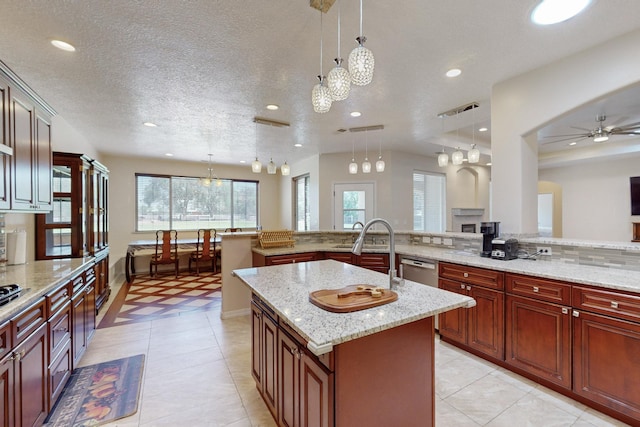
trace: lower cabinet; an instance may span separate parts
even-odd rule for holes
[[[103,251],[100,255],[96,257],[95,268],[95,285],[96,313],[99,312],[103,305],[107,302],[111,292],[111,289],[109,283],[109,253],[108,249]]]
[[[278,324],[276,316],[255,296],[252,302],[252,374],[263,399],[279,426],[294,427],[300,426],[305,427],[315,426],[328,427],[333,425],[333,406],[332,401],[333,375],[317,358],[306,351],[303,345]]]
[[[270,256],[266,257],[264,265],[277,265],[301,262],[314,261],[318,259],[318,256],[316,252],[309,252],[307,253],[301,253],[282,255],[278,255]]]
[[[469,296],[475,299],[477,305],[469,309],[458,309],[443,313],[439,315],[439,333],[444,340],[461,344],[462,346],[500,361],[504,361],[504,273],[497,271],[475,267],[439,262],[439,288]]]
[[[14,362],[16,412],[15,416],[17,425],[24,427],[39,426],[43,423],[49,411],[47,357],[47,325],[44,323],[19,346],[15,348],[14,352],[17,356]]]
[[[86,351],[89,342],[92,337],[95,330],[95,298],[94,281],[85,285],[79,290],[75,291],[72,300],[71,310],[72,314],[72,345],[73,367],[75,368]]]

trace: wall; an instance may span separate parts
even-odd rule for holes
[[[125,257],[128,241],[155,238],[153,233],[135,232],[135,207],[136,203],[135,184],[135,173],[146,173],[191,176],[202,176],[206,174],[207,164],[200,162],[186,162],[168,159],[151,159],[128,157],[104,156],[102,161],[110,170],[110,192],[109,196],[110,226],[109,232],[110,254],[110,265]],[[214,172],[221,178],[259,180],[259,200],[260,222],[264,229],[275,229],[282,228],[280,206],[280,186],[281,174],[268,175],[264,167],[262,174],[253,174],[248,166],[213,165]],[[178,237],[195,237],[195,233],[181,232]]]
[[[562,220],[563,238],[570,239],[593,240],[628,242],[632,240],[632,229],[631,222],[640,222],[640,216],[631,216],[629,177],[640,175],[640,155],[631,155],[626,157],[596,161],[549,169],[539,170],[540,179],[558,184],[562,187]]]
[[[538,181],[538,194],[551,194],[553,207],[552,216],[552,237],[561,238],[563,237],[563,210],[562,203],[563,199],[562,192],[562,185],[547,181]]]
[[[308,174],[310,182],[309,192],[310,206],[310,230],[319,230],[319,181],[320,177],[319,164],[319,156],[315,155],[301,161],[291,164],[291,172],[289,177],[281,177],[280,188],[280,193],[281,197],[280,204],[281,217],[280,220],[281,228],[296,230],[293,198],[294,191],[293,184],[293,179]]]

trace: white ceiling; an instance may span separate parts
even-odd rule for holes
[[[334,103],[329,114],[314,114],[309,98],[319,72],[320,12],[310,7],[307,0],[234,1],[202,0],[181,1],[79,0],[1,0],[0,58],[102,153],[163,157],[168,151],[178,159],[201,161],[211,152],[215,163],[238,164],[239,160],[252,161],[257,150],[260,160],[290,163],[320,153],[350,152],[354,143],[356,150],[398,150],[427,155],[475,138],[483,153],[490,153],[490,132],[471,135],[472,124],[489,125],[491,86],[496,83],[640,28],[640,2],[636,0],[594,0],[584,13],[564,23],[542,28],[529,23],[529,15],[538,0],[364,1],[364,34],[377,62],[373,83],[364,87],[353,87],[348,100]],[[346,59],[357,42],[359,1],[340,0],[342,13],[342,57]],[[604,108],[602,103],[570,113],[539,133],[543,136],[575,130],[567,126],[595,127],[595,114]],[[324,16],[324,74],[332,68],[336,50],[338,2]],[[608,117],[638,121],[638,92],[606,104]],[[480,107],[457,118],[438,119],[437,114],[476,100]],[[255,115],[291,123],[287,129],[253,124]],[[385,130],[363,133],[340,133],[337,129],[382,124]],[[76,53],[61,52],[48,43],[55,37],[76,45]],[[464,74],[452,80],[443,75],[451,67],[460,67]],[[281,107],[273,113],[264,107],[271,102]],[[541,151],[565,148],[547,143]],[[363,112],[359,119],[348,116],[354,109]],[[159,124],[155,129],[141,125],[147,120]]]

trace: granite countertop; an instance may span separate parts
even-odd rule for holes
[[[20,297],[0,307],[0,324],[14,315],[25,309],[59,285],[73,276],[83,271],[93,262],[93,258],[86,258],[74,258],[58,260],[36,261],[21,265],[8,266],[6,271],[0,272],[0,285],[17,284],[21,286],[22,290]]]
[[[458,307],[472,307],[476,302],[471,298],[409,281],[397,287],[398,300],[373,308],[347,313],[335,313],[324,310],[312,304],[309,300],[309,292],[321,289],[339,289],[349,285],[364,284],[389,288],[389,279],[387,275],[333,260],[323,260],[274,266],[234,270],[233,274],[240,278],[247,285],[288,324],[308,342],[307,346],[314,354],[318,355],[330,352],[335,345],[438,314]]]
[[[640,293],[640,272],[613,268],[580,265],[551,260],[539,259],[535,261],[520,259],[505,261],[481,257],[477,254],[448,248],[439,248],[430,246],[412,245],[396,245],[396,253],[404,256],[441,261],[514,273],[524,274],[543,278],[547,278],[617,290],[636,292]],[[269,249],[253,248],[253,251],[266,256],[291,254],[318,251],[350,252],[351,248],[339,248],[337,243],[329,243],[327,244],[309,244],[297,245],[292,248],[283,248]],[[362,252],[388,252],[388,246],[381,246],[377,248],[365,248]]]

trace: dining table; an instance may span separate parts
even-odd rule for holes
[[[127,283],[131,283],[136,273],[135,268],[135,255],[155,255],[156,239],[150,239],[148,240],[139,240],[131,241],[128,243],[125,261],[125,275]],[[177,249],[178,253],[183,253],[195,251],[198,242],[198,238],[189,238],[185,239],[177,239]],[[215,253],[216,249],[221,243],[221,237],[217,236],[210,240],[214,253]]]

